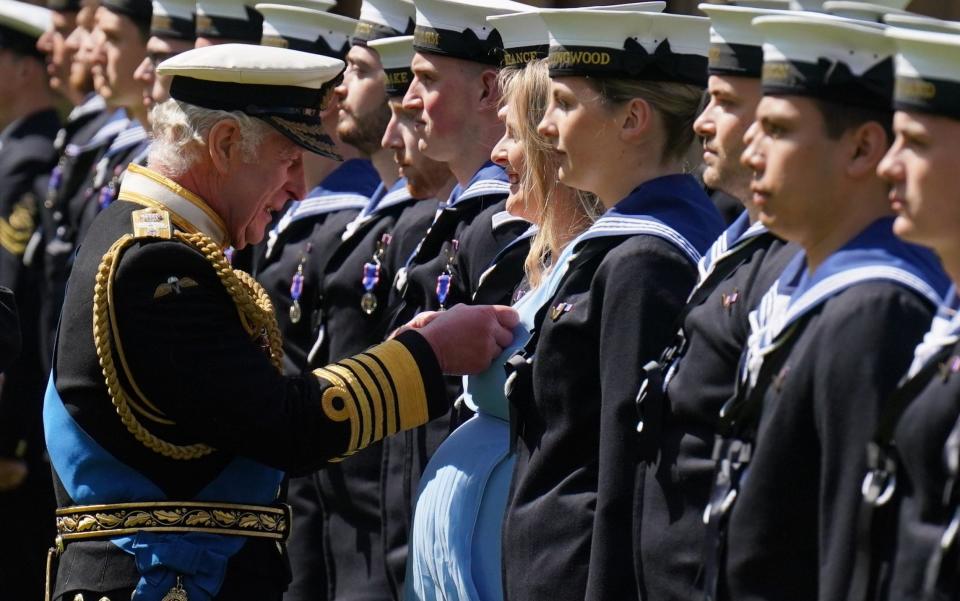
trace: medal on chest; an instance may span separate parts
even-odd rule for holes
[[[312,243],[307,243],[304,254],[301,254],[297,269],[291,279],[290,294],[292,301],[289,311],[289,316],[292,324],[299,323],[302,317],[302,309],[299,302],[302,296],[304,281],[304,267],[307,257],[312,249]]]
[[[66,160],[66,156],[61,156],[59,161],[52,171],[48,184],[47,195],[45,203],[45,207],[48,209],[52,209],[54,205],[54,201],[62,184],[63,176],[63,168]]]
[[[362,276],[361,283],[365,291],[361,298],[360,305],[363,312],[367,315],[373,314],[378,305],[378,300],[374,291],[380,279],[382,262],[384,254],[392,239],[391,234],[385,233],[378,242],[370,261],[365,263],[362,270]]]
[[[109,182],[100,189],[100,193],[98,199],[98,204],[100,211],[106,208],[112,203],[115,198],[117,188],[123,172],[123,167],[119,165],[114,168],[114,172]]]
[[[436,286],[436,294],[439,305],[441,311],[446,309],[446,303],[454,275],[453,270],[453,265],[457,255],[459,244],[458,240],[451,240],[450,244],[447,250],[447,258],[443,270],[437,279]]]

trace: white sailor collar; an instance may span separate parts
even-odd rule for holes
[[[172,220],[178,227],[189,233],[201,232],[211,238],[223,247],[227,246],[230,242],[226,226],[221,217],[215,213],[203,199],[172,180],[154,171],[136,164],[130,164],[121,183],[118,199],[150,207],[163,209],[169,212]]]

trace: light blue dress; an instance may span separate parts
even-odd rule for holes
[[[477,414],[453,432],[434,453],[421,479],[410,542],[404,596],[404,601],[499,601],[503,599],[501,580],[501,530],[514,463],[509,444],[509,405],[504,393],[506,374],[504,366],[508,359],[528,341],[538,310],[552,298],[573,256],[575,241],[566,247],[539,287],[529,292],[513,305],[521,317],[512,343],[483,373],[465,378],[464,400]]]

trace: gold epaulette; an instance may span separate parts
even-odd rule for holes
[[[322,409],[328,418],[336,422],[350,421],[350,436],[348,446],[340,460],[390,435],[425,424],[429,418],[426,390],[418,363],[403,343],[392,340],[370,348],[365,352],[313,371],[314,375],[330,384],[322,393]]]
[[[265,291],[248,273],[232,269],[219,245],[201,232],[187,233],[171,228],[169,213],[160,209],[148,208],[132,212],[133,234],[127,234],[118,239],[103,256],[96,275],[93,304],[93,331],[96,350],[112,402],[125,427],[140,442],[150,449],[167,457],[182,460],[196,459],[212,453],[215,449],[203,443],[180,445],[163,440],[152,433],[140,422],[139,416],[158,424],[175,425],[157,406],[149,401],[137,385],[128,365],[119,335],[113,295],[113,286],[118,266],[123,253],[136,242],[145,238],[153,238],[174,240],[187,244],[196,250],[212,265],[220,281],[233,300],[243,327],[251,338],[251,342],[268,349],[271,362],[278,371],[282,371],[282,341],[271,303]],[[129,393],[120,382],[114,356],[118,359],[130,389]]]

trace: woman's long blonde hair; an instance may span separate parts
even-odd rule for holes
[[[539,285],[552,259],[570,240],[590,226],[602,211],[602,205],[594,195],[569,188],[557,181],[558,158],[555,150],[548,140],[538,132],[538,124],[545,114],[550,92],[550,81],[546,60],[538,60],[518,69],[505,69],[501,71],[500,82],[504,100],[517,126],[514,134],[522,147],[525,161],[524,169],[519,175],[523,202],[539,213],[539,230],[531,242],[530,250],[525,261],[525,272],[531,288]]]

